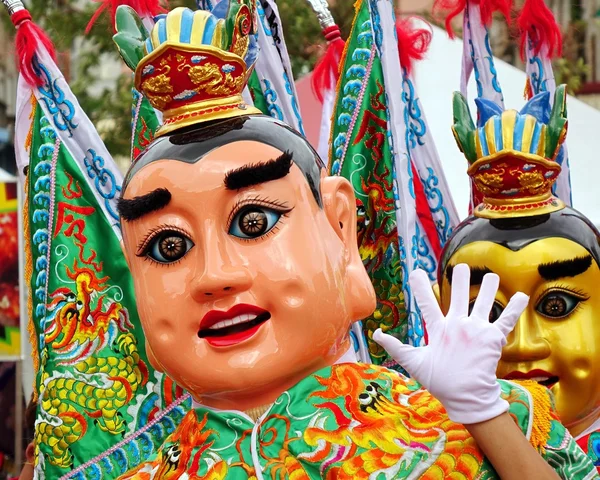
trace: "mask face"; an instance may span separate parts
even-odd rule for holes
[[[509,336],[498,369],[498,378],[533,379],[551,388],[556,400],[556,406],[562,420],[576,436],[600,416],[600,321],[599,266],[586,249],[573,241],[562,238],[546,238],[531,243],[520,250],[514,251],[492,242],[480,241],[467,244],[454,253],[448,265],[467,263],[472,269],[471,299],[475,300],[483,275],[490,271],[500,275],[500,286],[489,321],[497,319],[513,294],[519,291],[531,296],[528,307]],[[442,280],[441,297],[443,308],[447,310],[450,299],[449,268],[447,267]]]
[[[374,302],[372,288],[359,258],[356,240],[354,199],[350,185],[344,179],[325,179],[320,183],[325,207],[319,207],[302,172],[294,163],[273,180],[273,169],[264,167],[273,160],[280,162],[285,153],[275,148],[255,141],[239,141],[216,148],[195,163],[161,160],[151,163],[138,172],[128,185],[125,196],[147,213],[123,223],[125,251],[133,275],[138,306],[152,363],[203,402],[215,406],[240,409],[273,401],[279,393],[313,371],[331,363],[350,347],[347,333],[351,322],[371,313]],[[167,189],[171,199],[163,200],[154,194],[159,189]],[[240,187],[234,180],[237,174],[247,185]]]

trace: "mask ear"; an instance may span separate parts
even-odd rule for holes
[[[369,315],[374,311],[376,304],[374,289],[360,257],[357,242],[357,229],[356,202],[352,185],[343,177],[334,176],[330,177],[323,177],[321,181],[321,191],[323,198],[323,207],[328,220],[332,228],[343,244],[345,265],[344,282],[347,305],[353,321],[361,320]]]

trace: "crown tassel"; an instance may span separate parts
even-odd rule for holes
[[[38,87],[44,84],[43,79],[38,76],[34,67],[34,59],[39,48],[45,48],[54,61],[56,61],[56,51],[52,42],[42,28],[35,24],[30,13],[24,6],[20,0],[3,0],[3,3],[7,9],[12,22],[16,29],[15,44],[15,54],[16,64],[21,74],[27,83],[33,87]]]

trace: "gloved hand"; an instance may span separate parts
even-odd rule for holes
[[[499,284],[499,277],[493,273],[485,275],[478,295],[470,315],[469,310],[470,269],[466,264],[454,266],[453,272],[450,309],[445,318],[442,313],[432,290],[427,274],[422,270],[412,271],[409,281],[423,316],[429,337],[428,345],[424,347],[415,347],[405,344],[378,329],[372,336],[407,372],[443,404],[451,420],[457,423],[468,424],[477,423],[492,419],[508,410],[508,403],[500,398],[501,388],[497,381],[496,370],[507,335],[511,332],[528,303],[529,297],[521,292],[513,296],[501,315],[493,324],[489,322],[489,316]]]

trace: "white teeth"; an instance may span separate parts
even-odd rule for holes
[[[224,320],[217,323],[208,328],[214,330],[228,327],[230,326],[248,322],[253,320],[257,318],[257,315],[246,314],[242,314],[228,320]]]
[[[549,380],[550,377],[534,377],[530,379],[537,382],[541,382]]]

